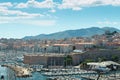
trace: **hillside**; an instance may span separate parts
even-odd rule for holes
[[[45,39],[61,39],[66,38],[79,37],[88,37],[98,34],[102,34],[107,30],[111,31],[115,31],[120,32],[120,30],[112,27],[106,27],[102,28],[96,27],[93,27],[89,28],[80,29],[72,30],[68,30],[60,32],[49,34],[42,34],[35,36],[27,36],[22,39],[42,39],[40,40]]]

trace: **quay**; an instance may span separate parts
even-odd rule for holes
[[[10,65],[6,64],[1,65],[4,67],[6,67],[11,69],[15,72],[15,76],[18,77],[31,77],[32,76],[31,71],[27,68],[22,67],[17,65],[12,65],[8,64]]]
[[[47,76],[64,76],[77,75],[85,75],[89,74],[87,75],[92,74],[96,74],[96,72],[94,71],[89,71],[82,70],[78,71],[68,71],[64,72],[60,71],[54,72],[55,71],[46,72],[42,73],[42,75]]]

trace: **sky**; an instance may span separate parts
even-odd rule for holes
[[[120,0],[0,0],[0,38],[22,38],[25,36],[33,36],[41,34],[48,34],[61,31],[67,30],[71,30],[84,28],[95,27],[101,27],[99,28],[106,27],[112,27],[120,29]]]

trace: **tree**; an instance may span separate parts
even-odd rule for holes
[[[99,63],[100,62],[108,60],[104,57],[102,57],[98,58]]]
[[[105,35],[111,35],[111,32],[108,30],[106,30],[105,33]]]
[[[73,50],[77,49],[75,48],[77,47],[73,46]]]
[[[88,69],[90,67],[86,64],[90,62],[94,62],[94,60],[93,59],[85,59],[84,62],[82,62],[80,67],[83,69]]]
[[[119,57],[117,55],[113,55],[111,58],[112,61],[118,62],[119,61]]]
[[[109,31],[105,31],[105,35],[110,35],[108,36],[113,35],[119,32],[115,31],[112,32],[108,30]]]
[[[64,65],[65,67],[68,66],[72,65],[72,57],[69,55],[67,55],[64,59]]]
[[[113,35],[119,32],[116,31],[113,31],[112,34]]]

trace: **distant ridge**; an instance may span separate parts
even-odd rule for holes
[[[60,32],[58,32],[50,34],[42,34],[35,36],[27,36],[22,39],[28,40],[33,39],[42,39],[40,40],[47,39],[61,39],[66,38],[79,37],[88,37],[98,34],[102,34],[107,30],[111,31],[115,31],[120,32],[120,30],[112,27],[105,27],[101,28],[97,27],[93,27],[89,28],[80,29],[72,30],[68,30]]]

